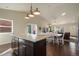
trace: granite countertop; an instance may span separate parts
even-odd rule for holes
[[[49,36],[46,35],[37,35],[36,39],[34,40],[39,41],[45,39]]]
[[[47,38],[51,36],[52,35],[61,36],[61,34],[57,34],[47,33],[39,33],[41,34],[33,35],[35,34],[27,35],[23,35],[17,36],[16,34],[17,37],[22,39],[29,40],[29,41],[36,42]]]
[[[34,37],[34,39],[30,37],[25,37],[27,36],[23,37],[19,37],[26,40],[28,40],[34,42],[36,42],[47,38],[49,36],[45,35],[37,35],[35,39]]]
[[[36,42],[47,38],[51,35],[48,33],[44,33],[42,34],[37,34],[37,36],[33,35],[25,36],[26,35],[17,36],[17,37],[22,39],[27,40],[34,42]],[[57,34],[58,37],[60,34]]]

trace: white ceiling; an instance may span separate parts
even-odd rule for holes
[[[79,19],[79,4],[77,3],[68,3],[70,4],[66,3],[65,4],[63,3],[64,4],[60,3],[56,3],[58,4],[52,3],[34,3],[36,4],[33,3],[32,5],[34,10],[37,6],[38,7],[41,13],[41,16],[45,18],[47,20],[51,22],[49,23],[54,23],[52,22],[56,23],[54,22],[59,23],[65,23],[72,22],[76,22],[77,19]],[[29,11],[30,7],[31,4],[27,3],[0,3],[0,8],[5,9],[13,10],[25,12],[26,10]],[[61,14],[64,12],[66,12],[66,15],[65,16],[61,16]],[[60,21],[61,20],[63,21]]]

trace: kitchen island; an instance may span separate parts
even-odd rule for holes
[[[11,46],[13,50],[13,55],[22,56],[46,56],[46,40],[47,36],[45,35],[37,35],[36,39],[32,39],[24,37],[13,37],[12,41],[12,45]]]

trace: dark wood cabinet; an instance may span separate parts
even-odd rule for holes
[[[43,39],[39,41],[35,42],[30,41],[25,39],[19,39],[22,41],[19,41],[19,44],[17,49],[13,49],[16,47],[12,47],[13,50],[13,55],[22,56],[46,56],[46,39]],[[14,42],[12,42],[12,46],[13,46]],[[18,43],[18,42],[17,41],[17,43]],[[18,54],[17,55],[17,53],[18,53]]]
[[[39,41],[34,44],[34,55],[41,56],[45,56],[46,54],[46,39]]]

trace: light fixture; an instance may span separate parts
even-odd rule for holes
[[[36,10],[32,13],[35,15],[40,15],[40,12],[37,7]]]
[[[30,17],[34,17],[33,11],[31,10],[28,16]]]
[[[35,16],[36,15],[40,15],[40,12],[37,7],[34,11],[32,8],[32,3],[31,5],[29,14],[26,15],[25,19],[28,19]]]
[[[29,19],[28,13],[25,18],[25,19]]]
[[[31,3],[30,12],[28,16],[30,17],[34,17],[32,6],[32,5]]]
[[[60,15],[65,16],[66,14],[66,12],[64,12]]]

